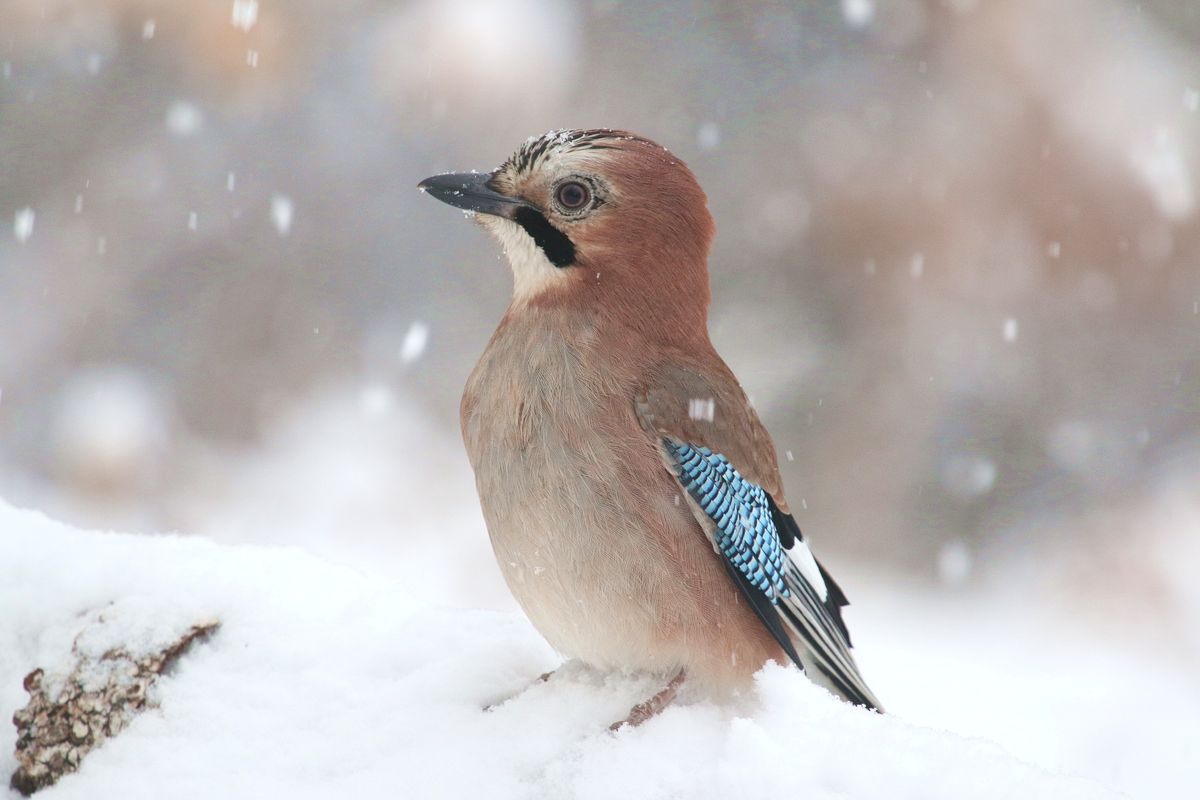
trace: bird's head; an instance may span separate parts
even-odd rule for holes
[[[704,194],[688,167],[661,146],[628,132],[601,129],[553,131],[527,141],[494,172],[438,175],[421,182],[420,188],[445,203],[476,213],[478,221],[500,241],[514,273],[514,303],[540,305],[557,303],[623,305],[640,314],[684,306],[704,317],[708,303],[707,255],[714,228]]]

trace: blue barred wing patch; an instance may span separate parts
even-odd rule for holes
[[[672,439],[664,439],[664,446],[673,459],[676,474],[685,490],[714,523],[717,548],[742,575],[774,604],[791,595],[785,580],[787,557],[772,516],[768,499],[762,488],[744,478],[724,457],[705,447],[698,447]]]

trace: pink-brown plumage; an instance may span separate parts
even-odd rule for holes
[[[427,181],[448,203],[487,210],[477,218],[503,245],[514,270],[514,298],[468,381],[461,408],[462,430],[496,557],[511,590],[534,624],[559,651],[601,668],[687,674],[688,683],[722,695],[741,688],[767,660],[788,661],[782,643],[800,649],[804,643],[772,634],[714,545],[712,523],[685,492],[664,451],[663,440],[678,440],[722,454],[746,479],[763,488],[783,515],[788,513],[773,445],[744,392],[709,340],[707,255],[714,228],[704,194],[688,168],[663,148],[638,136],[616,131],[569,131],[531,140],[467,197]],[[590,195],[587,213],[575,213],[560,203],[561,186],[573,181]],[[811,677],[824,683],[822,670],[809,670]]]
[[[542,307],[507,317],[469,379],[462,407],[463,433],[497,559],[513,594],[540,631],[560,651],[600,667],[672,673],[685,666],[690,679],[720,693],[741,686],[767,659],[786,660],[732,583],[664,464],[655,439],[640,425],[632,399],[643,389],[646,364],[634,356],[628,332],[596,318],[582,324],[577,313]]]

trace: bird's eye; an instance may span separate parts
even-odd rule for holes
[[[591,190],[584,184],[577,181],[566,181],[557,188],[555,195],[558,202],[562,207],[568,210],[578,210],[584,207],[591,199]]]

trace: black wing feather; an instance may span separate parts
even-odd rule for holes
[[[853,703],[877,710],[880,705],[863,679],[850,652],[849,636],[840,611],[846,603],[845,595],[819,563],[814,564],[819,574],[806,576],[786,551],[791,550],[806,566],[811,557],[795,518],[781,510],[772,496],[755,483],[747,481],[722,454],[677,440],[663,439],[664,452],[678,479],[690,497],[694,513],[704,526],[728,572],[769,633],[796,665],[805,671],[805,663],[819,672],[837,692]],[[797,542],[804,553],[796,551]]]
[[[804,671],[804,667],[790,637],[787,633],[779,614],[779,609],[759,590],[726,558],[722,557],[722,563],[762,622],[795,665]]]
[[[792,515],[784,513],[768,493],[768,498],[770,509],[781,543],[785,549],[791,549],[796,541],[803,541],[803,535]]]
[[[841,608],[850,605],[844,593],[821,563],[813,556],[827,589],[827,596],[823,604],[829,617],[845,639],[847,646],[852,646],[850,635],[842,617]],[[790,550],[797,541],[804,542],[804,537],[793,516],[782,511],[768,493],[770,510],[782,543],[785,548]]]

